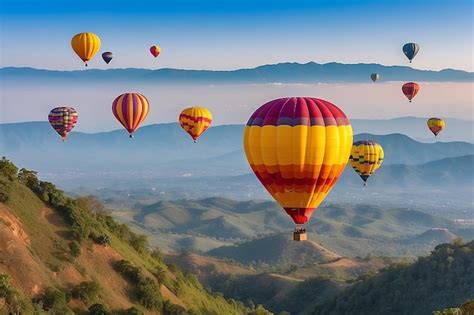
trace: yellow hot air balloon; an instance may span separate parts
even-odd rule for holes
[[[368,178],[381,166],[384,158],[384,152],[382,146],[374,141],[366,140],[361,140],[363,141],[358,141],[353,144],[351,152],[349,159],[351,166],[362,179],[364,182],[366,186]]]
[[[430,130],[435,136],[435,137],[443,130],[445,126],[445,122],[443,119],[439,118],[429,118],[427,122],[427,125]]]
[[[183,110],[179,117],[179,122],[182,128],[193,138],[194,142],[208,129],[212,121],[212,114],[207,108],[201,107],[191,107]]]
[[[247,159],[254,173],[267,190],[292,218],[298,226],[307,222],[315,209],[324,199],[335,184],[347,164],[352,144],[352,128],[348,119],[342,111],[333,104],[317,98],[301,97],[291,97],[270,101],[256,110],[250,118],[244,130],[244,147]],[[301,240],[300,236],[301,226],[294,233],[294,240]]]
[[[71,41],[71,45],[73,49],[76,53],[84,62],[87,67],[87,62],[91,60],[100,48],[101,44],[100,38],[94,33],[87,32],[85,33],[81,33],[77,34],[73,37]]]

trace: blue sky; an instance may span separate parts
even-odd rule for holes
[[[123,1],[0,0],[1,66],[27,66],[52,69],[82,69],[83,65],[70,49],[70,38],[76,33],[88,31],[98,34],[102,41],[101,51],[113,51],[116,57],[109,66],[105,65],[98,54],[91,64],[93,68],[121,67],[141,67],[148,68],[167,67],[201,69],[233,69],[289,61],[303,62],[314,61],[323,63],[334,61],[347,63],[374,62],[385,64],[408,64],[400,49],[403,43],[413,41],[421,44],[421,51],[415,60],[414,67],[425,69],[455,68],[473,71],[473,2],[461,0],[451,1],[336,1],[269,1],[265,0],[245,1]],[[148,52],[149,46],[156,43],[162,47],[162,53],[156,61]]]

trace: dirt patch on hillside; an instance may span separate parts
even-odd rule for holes
[[[20,221],[12,212],[7,209],[7,207],[0,203],[0,224],[8,228],[12,233],[15,236],[20,240],[26,245],[30,245],[31,243],[29,238],[27,234],[24,230]]]

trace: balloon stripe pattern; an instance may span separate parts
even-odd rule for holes
[[[87,64],[88,61],[90,61],[100,48],[101,44],[100,38],[96,34],[92,33],[79,33],[74,36],[71,41],[71,45],[73,49],[80,58]]]
[[[439,118],[429,118],[427,122],[427,125],[430,130],[435,136],[435,137],[443,130],[445,126],[445,122],[443,119]]]
[[[199,137],[209,128],[212,122],[213,117],[211,112],[207,108],[201,107],[191,107],[183,110],[180,114],[179,118],[179,122],[181,126],[192,138],[196,142]]]
[[[303,224],[308,221],[314,210],[324,199],[339,178],[347,163],[352,143],[352,128],[348,119],[342,111],[335,105],[321,99],[305,97],[291,97],[278,99],[268,102],[255,111],[249,120],[244,130],[244,148],[249,164],[257,177],[267,190],[292,218],[296,224]]]
[[[49,122],[55,131],[62,137],[63,141],[66,140],[69,133],[75,126],[78,120],[78,113],[74,108],[70,107],[58,107],[51,110],[48,117]]]
[[[369,177],[380,167],[383,162],[384,156],[384,152],[382,146],[374,141],[366,140],[358,141],[353,144],[350,157],[349,158],[351,166],[360,177],[366,183]]]
[[[411,102],[413,98],[417,95],[420,89],[421,88],[419,84],[414,82],[409,82],[404,84],[403,83],[402,90],[403,94],[407,97],[407,99]]]
[[[112,109],[113,113],[116,118],[124,127],[128,132],[132,135],[147,116],[149,111],[149,103],[145,96],[141,94],[137,93],[126,93],[117,97],[114,101],[112,105]]]
[[[402,48],[403,53],[404,53],[409,60],[410,64],[415,56],[416,56],[420,49],[420,47],[418,44],[414,43],[406,43]]]

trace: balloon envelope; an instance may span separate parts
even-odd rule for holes
[[[252,114],[244,130],[244,148],[247,159],[254,173],[267,190],[292,218],[296,224],[303,224],[308,221],[314,210],[324,199],[335,184],[345,167],[349,156],[352,143],[352,128],[346,115],[335,105],[322,99],[303,97],[291,97],[273,100],[263,105]]]
[[[92,33],[79,33],[74,36],[71,41],[71,45],[73,49],[80,58],[84,61],[86,66],[88,61],[90,61],[100,48],[101,44],[100,38],[96,34]]]
[[[402,48],[403,53],[404,53],[411,63],[414,58],[417,54],[419,52],[420,48],[419,44],[415,43],[406,43]]]
[[[74,108],[70,107],[58,107],[51,110],[48,116],[49,122],[55,131],[62,137],[63,141],[66,140],[69,133],[75,126],[78,120],[78,113]]]
[[[141,94],[137,93],[126,93],[119,96],[113,101],[112,108],[113,113],[116,118],[124,127],[129,133],[132,138],[133,134],[147,116],[149,111],[149,103],[145,96]]]
[[[411,102],[413,98],[417,95],[421,87],[418,83],[413,82],[410,82],[403,84],[402,89],[403,94],[407,97],[407,99]]]
[[[180,114],[179,119],[180,126],[192,137],[192,139],[196,142],[199,137],[209,128],[212,121],[212,114],[207,108],[201,107],[192,107],[184,109]]]
[[[435,137],[443,130],[445,126],[445,122],[443,119],[439,118],[429,118],[427,121],[427,125],[430,130],[435,136]]]
[[[373,82],[377,81],[379,78],[380,77],[379,74],[375,73],[373,73],[372,75],[371,73],[371,78]]]
[[[351,154],[349,158],[350,163],[352,167],[366,184],[368,178],[380,167],[383,161],[384,157],[384,153],[383,149],[380,144],[370,140],[362,140],[354,143],[351,150]]]
[[[151,53],[155,58],[160,54],[161,50],[160,46],[156,45],[150,47],[150,51]]]
[[[109,63],[113,58],[113,53],[111,52],[104,52],[102,55],[103,60],[104,60],[108,65]]]

